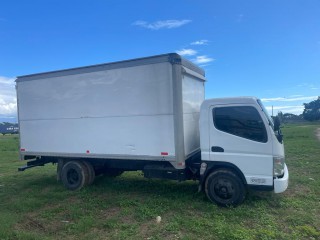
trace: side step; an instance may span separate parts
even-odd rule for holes
[[[176,169],[172,167],[155,165],[146,165],[143,170],[144,176],[146,178],[153,178],[166,179],[183,181],[187,179],[186,176],[185,169],[179,170],[181,169]]]
[[[23,171],[27,169],[39,166],[43,166],[48,163],[52,162],[51,160],[47,160],[37,159],[32,161],[26,162],[28,163],[24,166],[18,168],[18,171]]]

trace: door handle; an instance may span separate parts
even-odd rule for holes
[[[216,146],[212,146],[211,149],[212,152],[224,152],[224,149],[222,147]]]

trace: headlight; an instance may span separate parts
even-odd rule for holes
[[[277,157],[273,157],[273,164],[274,172],[274,176],[282,176],[284,173],[285,158],[283,157],[275,156]]]

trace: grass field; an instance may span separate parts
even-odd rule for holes
[[[17,172],[17,168],[25,163],[18,160],[18,136],[0,136],[0,239],[184,239],[320,239],[320,141],[315,137],[315,132],[320,125],[288,125],[283,128],[285,136],[286,160],[290,174],[290,181],[288,190],[282,194],[275,194],[268,192],[250,192],[244,204],[234,209],[220,208],[208,201],[203,193],[197,193],[197,183],[192,181],[179,183],[174,181],[154,180],[144,179],[139,172],[126,173],[115,179],[98,177],[93,185],[80,191],[72,192],[65,190],[62,185],[56,181],[56,167],[51,165],[30,169],[24,172]],[[157,224],[155,220],[158,215],[162,217],[161,223]]]

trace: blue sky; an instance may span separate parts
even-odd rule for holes
[[[0,117],[16,116],[16,104],[14,82],[16,76],[34,73],[96,64],[173,52],[178,52],[205,69],[208,82],[206,84],[206,98],[234,96],[257,96],[263,100],[269,110],[273,104],[275,114],[279,111],[300,114],[303,110],[302,103],[313,101],[320,93],[320,1],[316,0],[253,0],[197,1],[193,0],[157,1],[146,0],[126,1],[119,0],[99,1],[87,1],[34,0],[26,1],[0,1]]]

